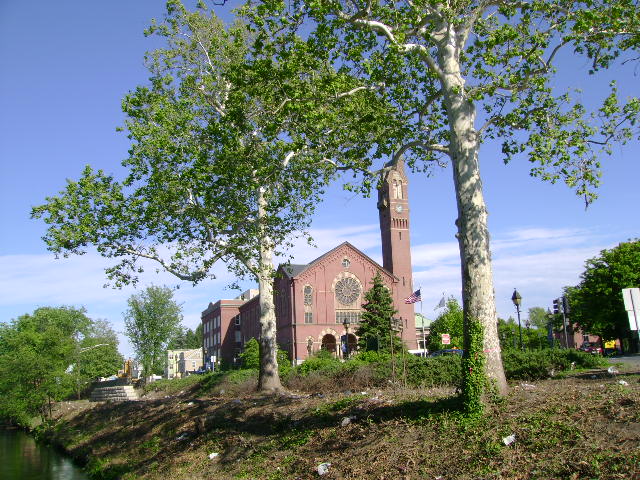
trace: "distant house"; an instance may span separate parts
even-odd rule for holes
[[[427,348],[427,340],[429,336],[430,332],[430,326],[432,321],[420,313],[415,313],[415,333],[418,346],[418,350],[414,353],[426,352]]]
[[[203,366],[203,358],[202,349],[167,350],[167,354],[165,370],[165,377],[169,379],[174,378],[180,378],[194,372]]]

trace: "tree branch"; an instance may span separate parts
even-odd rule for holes
[[[202,268],[190,273],[185,274],[177,270],[166,263],[163,259],[156,255],[148,254],[131,248],[125,247],[121,247],[116,250],[136,257],[145,258],[157,262],[168,272],[180,279],[186,281],[196,282],[204,278],[207,273],[207,268]],[[217,255],[214,261],[218,260],[221,257]]]

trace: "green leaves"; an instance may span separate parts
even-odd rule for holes
[[[384,352],[390,351],[391,341],[396,351],[402,350],[402,342],[396,335],[391,333],[391,320],[397,312],[394,308],[393,303],[393,299],[387,286],[385,286],[381,275],[378,273],[373,277],[372,286],[365,294],[365,302],[362,306],[363,310],[361,320],[356,331],[358,338],[358,345],[361,350],[374,350]]]
[[[164,366],[164,354],[169,343],[178,333],[182,319],[181,306],[175,303],[172,290],[167,287],[150,286],[137,295],[132,295],[128,300],[128,309],[125,315],[125,322],[126,334],[130,340],[138,358],[143,365],[146,378]]]
[[[23,315],[9,323],[0,326],[0,416],[28,427],[32,417],[40,415],[43,419],[50,414],[50,402],[66,399],[72,392],[79,393],[98,375],[108,375],[117,373],[121,357],[117,351],[117,338],[106,322],[90,320],[84,310],[70,307],[42,307],[29,314]],[[108,342],[108,347],[97,355],[97,349],[86,349],[90,346]],[[109,365],[109,358],[116,360]]]
[[[581,282],[575,287],[567,288],[567,293],[570,303],[572,320],[577,322],[586,332],[601,336],[605,339],[626,338],[629,334],[629,324],[622,297],[621,289],[640,286],[640,240],[635,239],[621,243],[614,248],[601,251],[599,256],[590,259],[585,262],[585,270],[581,276]]]
[[[463,342],[463,310],[454,298],[450,297],[447,301],[446,308],[431,324],[427,347],[431,352],[445,348],[456,348],[461,349],[464,347]],[[451,343],[447,347],[441,343],[441,334],[449,334]]]

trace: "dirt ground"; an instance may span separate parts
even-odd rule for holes
[[[60,403],[58,411],[60,418],[54,439],[78,459],[88,460],[87,469],[95,478],[162,479],[382,479],[640,479],[640,371],[628,370],[612,376],[604,369],[531,383],[512,383],[510,395],[493,402],[483,418],[467,419],[460,413],[458,401],[452,389],[350,391],[305,393],[291,392],[276,397],[248,394],[194,396],[194,391],[184,391],[174,395],[152,394],[135,403],[93,404],[86,401]]]

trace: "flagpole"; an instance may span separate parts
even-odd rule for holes
[[[425,324],[425,318],[422,312],[423,308],[423,305],[422,296],[420,296],[421,300],[420,301],[420,311],[422,326],[422,333],[423,341],[422,352],[422,356],[426,358],[426,342],[425,327],[424,322]],[[421,285],[419,290],[421,291]]]

